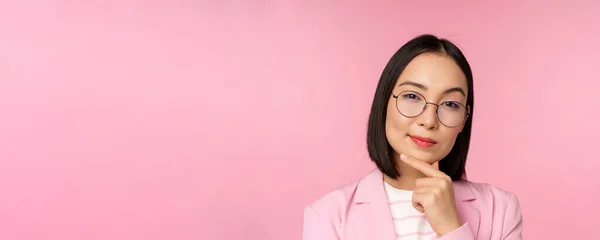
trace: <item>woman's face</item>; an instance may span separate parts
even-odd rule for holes
[[[398,96],[398,100],[391,96],[388,103],[386,123],[386,134],[388,142],[397,154],[404,153],[431,164],[442,159],[451,151],[457,136],[462,130],[464,126],[464,117],[460,119],[460,113],[468,112],[470,108],[466,104],[468,91],[466,77],[458,65],[449,57],[440,53],[423,53],[414,58],[406,67],[395,84],[392,94]],[[438,113],[444,123],[443,125],[438,118]],[[440,105],[438,112],[434,104]],[[419,113],[423,107],[426,106],[423,112]],[[404,113],[398,112],[399,107]]]

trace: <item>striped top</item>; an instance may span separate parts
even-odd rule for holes
[[[437,239],[437,236],[429,224],[425,216],[414,208],[412,204],[412,191],[397,189],[384,181],[385,188],[387,195],[389,204],[393,219],[395,229],[397,236],[396,240],[410,240]]]

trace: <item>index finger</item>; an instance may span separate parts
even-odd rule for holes
[[[432,166],[437,170],[439,170],[439,161],[437,161],[432,164],[430,165]]]
[[[442,172],[438,169],[435,168],[439,166],[440,165],[433,166],[424,162],[404,154],[401,154],[400,158],[406,163],[416,169],[420,171],[426,175],[430,177],[449,178],[446,174]],[[436,163],[433,164],[437,164],[437,161]]]

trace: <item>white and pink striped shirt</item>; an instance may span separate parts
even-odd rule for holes
[[[431,239],[437,236],[426,219],[425,215],[416,210],[412,205],[412,191],[397,189],[384,181],[385,188],[392,216],[397,237],[396,240],[416,240]]]

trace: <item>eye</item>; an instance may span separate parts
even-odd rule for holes
[[[442,103],[443,106],[448,107],[452,109],[458,109],[462,107],[461,105],[456,102],[452,101],[447,101]]]
[[[407,93],[402,95],[404,99],[411,100],[413,100],[420,101],[421,99],[417,94],[413,93]]]

